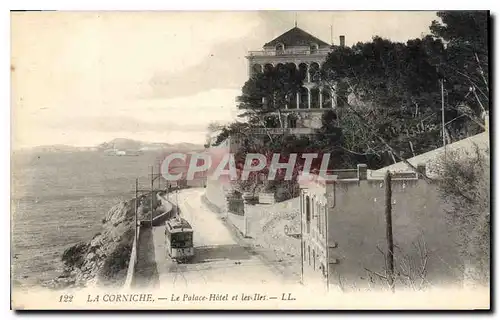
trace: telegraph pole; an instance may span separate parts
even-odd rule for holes
[[[392,292],[395,292],[394,273],[394,245],[393,241],[392,220],[392,205],[391,174],[388,170],[385,175],[384,181],[385,187],[385,208],[386,230],[387,250],[386,259],[387,271],[388,277],[387,277],[389,285],[391,288]]]
[[[151,208],[150,217],[151,228],[153,225],[153,212],[154,210],[153,205],[154,187],[154,178],[153,174],[154,168],[155,167],[151,166]]]
[[[137,225],[138,219],[138,180],[136,177],[135,184],[135,227],[135,237],[136,241],[138,240],[137,237],[137,231],[138,223]]]
[[[160,175],[161,177],[161,163],[159,160],[158,165],[158,170],[159,168],[158,175],[158,190],[160,190],[161,186]]]
[[[136,178],[135,185],[135,224],[134,228],[135,234],[135,239],[136,245],[137,247],[138,237],[138,194],[138,178]],[[135,256],[136,262],[138,258],[138,249],[136,246]]]
[[[442,135],[443,143],[445,158],[446,160],[446,145],[445,126],[445,119],[444,100],[444,79],[442,78],[440,79],[441,89],[442,115]]]
[[[303,232],[303,198],[302,193],[301,191],[300,198],[301,207],[300,213],[301,211],[300,227],[301,255],[301,283],[303,286],[304,282],[304,251]]]

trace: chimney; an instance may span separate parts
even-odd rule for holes
[[[342,35],[339,37],[340,41],[340,46],[343,47],[345,46],[345,37],[346,36]]]

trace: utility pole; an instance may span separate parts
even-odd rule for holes
[[[135,223],[134,227],[135,233],[135,237],[136,241],[138,240],[137,237],[138,217],[138,180],[136,177],[135,182],[135,219]]]
[[[445,161],[446,159],[446,145],[445,126],[445,119],[444,100],[444,79],[442,78],[440,79],[441,89],[442,115],[442,135],[444,151],[445,157]]]
[[[154,172],[154,168],[155,167],[151,166],[151,208],[150,217],[151,228],[153,225],[153,212],[154,210],[153,205],[154,187],[154,178],[153,174]]]
[[[394,275],[394,246],[393,242],[392,221],[392,205],[391,174],[388,170],[385,175],[384,181],[385,187],[385,209],[386,229],[387,251],[386,257],[387,273],[387,277],[389,285],[391,288],[392,292],[395,292]]]
[[[136,178],[135,183],[135,227],[134,225],[135,236],[136,246],[137,246],[138,240],[139,240],[138,237],[138,178]],[[136,247],[135,255],[135,259],[137,262],[138,256],[138,248]]]
[[[303,198],[302,193],[301,191],[300,198],[300,210],[301,214],[300,225],[300,229],[301,249],[301,284],[304,284],[304,278],[303,280],[304,274],[304,251],[303,232]]]
[[[158,182],[158,190],[160,190],[161,186],[161,180],[160,182],[161,178],[160,180],[161,174],[161,163],[159,160],[158,165],[158,178],[157,176]]]
[[[328,235],[329,212],[328,207],[328,201],[327,199],[326,212],[322,214],[325,214],[325,232],[326,238],[325,236],[326,248],[326,267],[325,265],[326,271],[326,287],[328,293],[329,291],[329,284],[330,256],[330,248],[328,240],[329,236]]]

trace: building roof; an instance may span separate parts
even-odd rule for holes
[[[489,149],[489,137],[488,132],[484,132],[453,143],[446,146],[447,151],[453,151],[463,152],[464,155],[474,152],[475,145],[481,150]],[[431,178],[437,177],[437,170],[436,166],[440,157],[444,154],[445,148],[441,146],[440,148],[421,154],[406,160],[414,166],[421,164],[426,164],[426,175]],[[411,170],[405,162],[399,162],[398,163],[376,170],[370,172],[372,177],[384,175],[386,171],[397,172],[401,172]]]
[[[192,230],[192,228],[188,221],[183,218],[173,218],[167,222],[167,224],[169,227],[170,231],[175,231],[173,232],[180,231],[177,229],[181,229],[181,230],[185,229],[184,231]]]
[[[325,42],[297,27],[295,27],[279,36],[273,40],[265,44],[263,48],[270,47],[274,47],[278,44],[281,43],[285,45],[285,47],[296,46],[308,46],[314,43],[320,48],[330,47],[331,45]]]

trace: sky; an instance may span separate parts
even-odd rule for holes
[[[292,28],[297,20],[298,27],[327,42],[338,44],[339,35],[345,35],[347,45],[369,40],[376,35],[396,41],[405,41],[428,34],[431,21],[438,19],[434,12],[297,11],[252,11],[226,12],[11,12],[11,57],[12,145],[14,149],[45,145],[62,144],[78,146],[91,146],[117,138],[127,138],[145,141],[173,143],[182,142],[205,143],[207,125],[211,122],[227,123],[237,118],[236,98],[248,77],[248,68],[245,56],[248,51],[260,50],[264,44]]]

